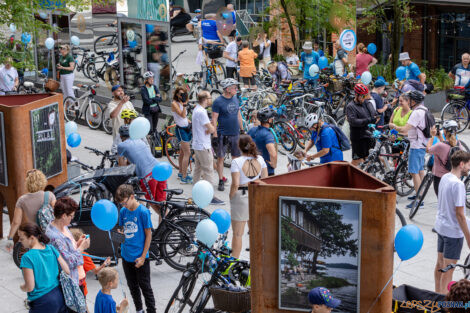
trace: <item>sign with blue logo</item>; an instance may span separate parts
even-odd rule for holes
[[[353,51],[355,47],[357,42],[357,38],[355,33],[354,31],[350,29],[345,29],[341,34],[339,40],[341,46],[344,50],[349,51]]]

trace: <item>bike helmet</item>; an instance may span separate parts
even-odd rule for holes
[[[239,82],[232,78],[226,78],[220,82],[222,89],[225,89],[233,85],[239,85]]]
[[[315,113],[310,113],[305,119],[305,124],[308,129],[312,128],[313,126],[319,122],[319,118],[317,114]]]
[[[133,109],[125,109],[121,111],[121,118],[124,119],[133,119],[138,117],[138,113]]]
[[[259,110],[257,114],[257,118],[261,123],[265,123],[269,121],[269,119],[273,118],[276,114],[276,113],[271,107],[267,106]]]
[[[456,133],[458,129],[458,125],[456,121],[454,120],[446,120],[443,124],[443,129],[447,131],[447,132]]]
[[[119,129],[119,133],[121,137],[129,137],[129,125],[121,125]]]
[[[413,90],[407,93],[409,95],[410,99],[414,101],[415,103],[419,104],[423,102],[424,100],[424,96],[421,91]]]
[[[361,83],[359,83],[355,85],[354,90],[357,95],[367,95],[369,92],[369,90],[367,86]]]
[[[148,71],[144,73],[143,76],[144,80],[147,80],[149,78],[154,77],[154,76],[153,72],[149,71]]]

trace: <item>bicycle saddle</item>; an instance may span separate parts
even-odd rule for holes
[[[165,189],[162,191],[166,192],[176,195],[181,195],[183,193],[183,189]]]
[[[30,88],[34,87],[34,83],[32,82],[26,81],[23,83],[24,87],[29,88]]]

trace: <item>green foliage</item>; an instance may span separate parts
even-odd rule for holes
[[[426,82],[428,83],[432,83],[434,86],[434,92],[443,91],[445,91],[453,88],[454,82],[448,75],[448,73],[441,67],[437,69],[427,69],[425,66],[423,71],[426,75]]]
[[[296,258],[297,249],[298,243],[293,237],[294,231],[291,226],[292,219],[284,217],[281,220],[281,250],[286,251],[287,253],[287,258],[288,262],[291,266],[295,266],[299,264]]]
[[[342,278],[335,277],[329,276],[325,276],[321,277],[318,277],[320,278],[310,280],[309,284],[308,285],[308,289],[311,289],[319,286],[331,289],[334,288],[340,288],[342,287],[351,285],[348,281]]]
[[[385,65],[381,64],[377,64],[371,67],[370,71],[373,77],[377,77],[380,76],[385,77],[386,81],[390,83],[394,81],[395,77],[394,71],[392,71],[390,62]]]

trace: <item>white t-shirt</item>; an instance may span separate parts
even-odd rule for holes
[[[225,50],[225,52],[227,52],[232,59],[233,57],[236,61],[237,59],[238,51],[238,47],[236,41],[231,41],[227,46]],[[226,67],[230,67],[235,68],[237,67],[237,63],[236,63],[231,60],[227,59],[226,63]]]
[[[427,108],[423,105],[419,105],[418,107],[413,110],[409,118],[407,123],[413,126],[408,132],[408,137],[411,143],[410,148],[415,149],[425,149],[429,138],[426,138],[421,130],[425,128],[426,124],[425,120],[425,116]]]
[[[264,40],[260,45],[260,51],[263,51],[263,58],[266,58],[271,57],[270,53],[271,45],[271,41],[269,40],[267,40],[268,47],[265,50],[264,44]]]
[[[243,169],[243,164],[248,160],[253,159],[255,158],[251,157],[242,156],[233,160],[232,159],[231,168],[231,172],[239,172],[240,174],[240,178],[239,185],[245,185],[250,182],[258,179],[261,175],[262,169],[267,167],[265,162],[262,156],[258,155],[257,159],[258,161],[261,165],[261,170],[256,177],[252,178],[248,178],[243,172],[242,167]]]
[[[464,234],[461,229],[456,216],[456,207],[465,207],[466,203],[466,192],[464,183],[452,173],[446,173],[440,180],[438,194],[438,210],[434,229],[441,235],[452,238],[463,238]]]
[[[113,132],[113,137],[115,140],[120,137],[119,134],[119,127],[123,125],[124,125],[124,121],[121,117],[121,114],[122,110],[126,109],[130,110],[134,110],[134,107],[130,101],[127,102],[123,104],[121,109],[117,116],[114,118],[112,118]],[[114,99],[109,102],[108,107],[109,113],[111,113],[118,105],[120,101],[121,100],[114,100]]]
[[[6,91],[12,91],[15,85],[15,81],[18,77],[18,75],[17,71],[14,67],[10,67],[10,69],[5,69],[7,68],[3,67],[0,70],[0,89]],[[0,91],[0,94],[4,94],[4,92]]]
[[[192,141],[192,148],[195,150],[203,150],[211,148],[211,143],[210,134],[206,134],[206,128],[204,125],[210,123],[207,112],[200,104],[197,104],[193,111],[192,118],[192,132],[193,136]]]
[[[293,55],[286,57],[286,63],[289,65],[297,65],[299,61],[299,57],[297,55],[293,54]]]

